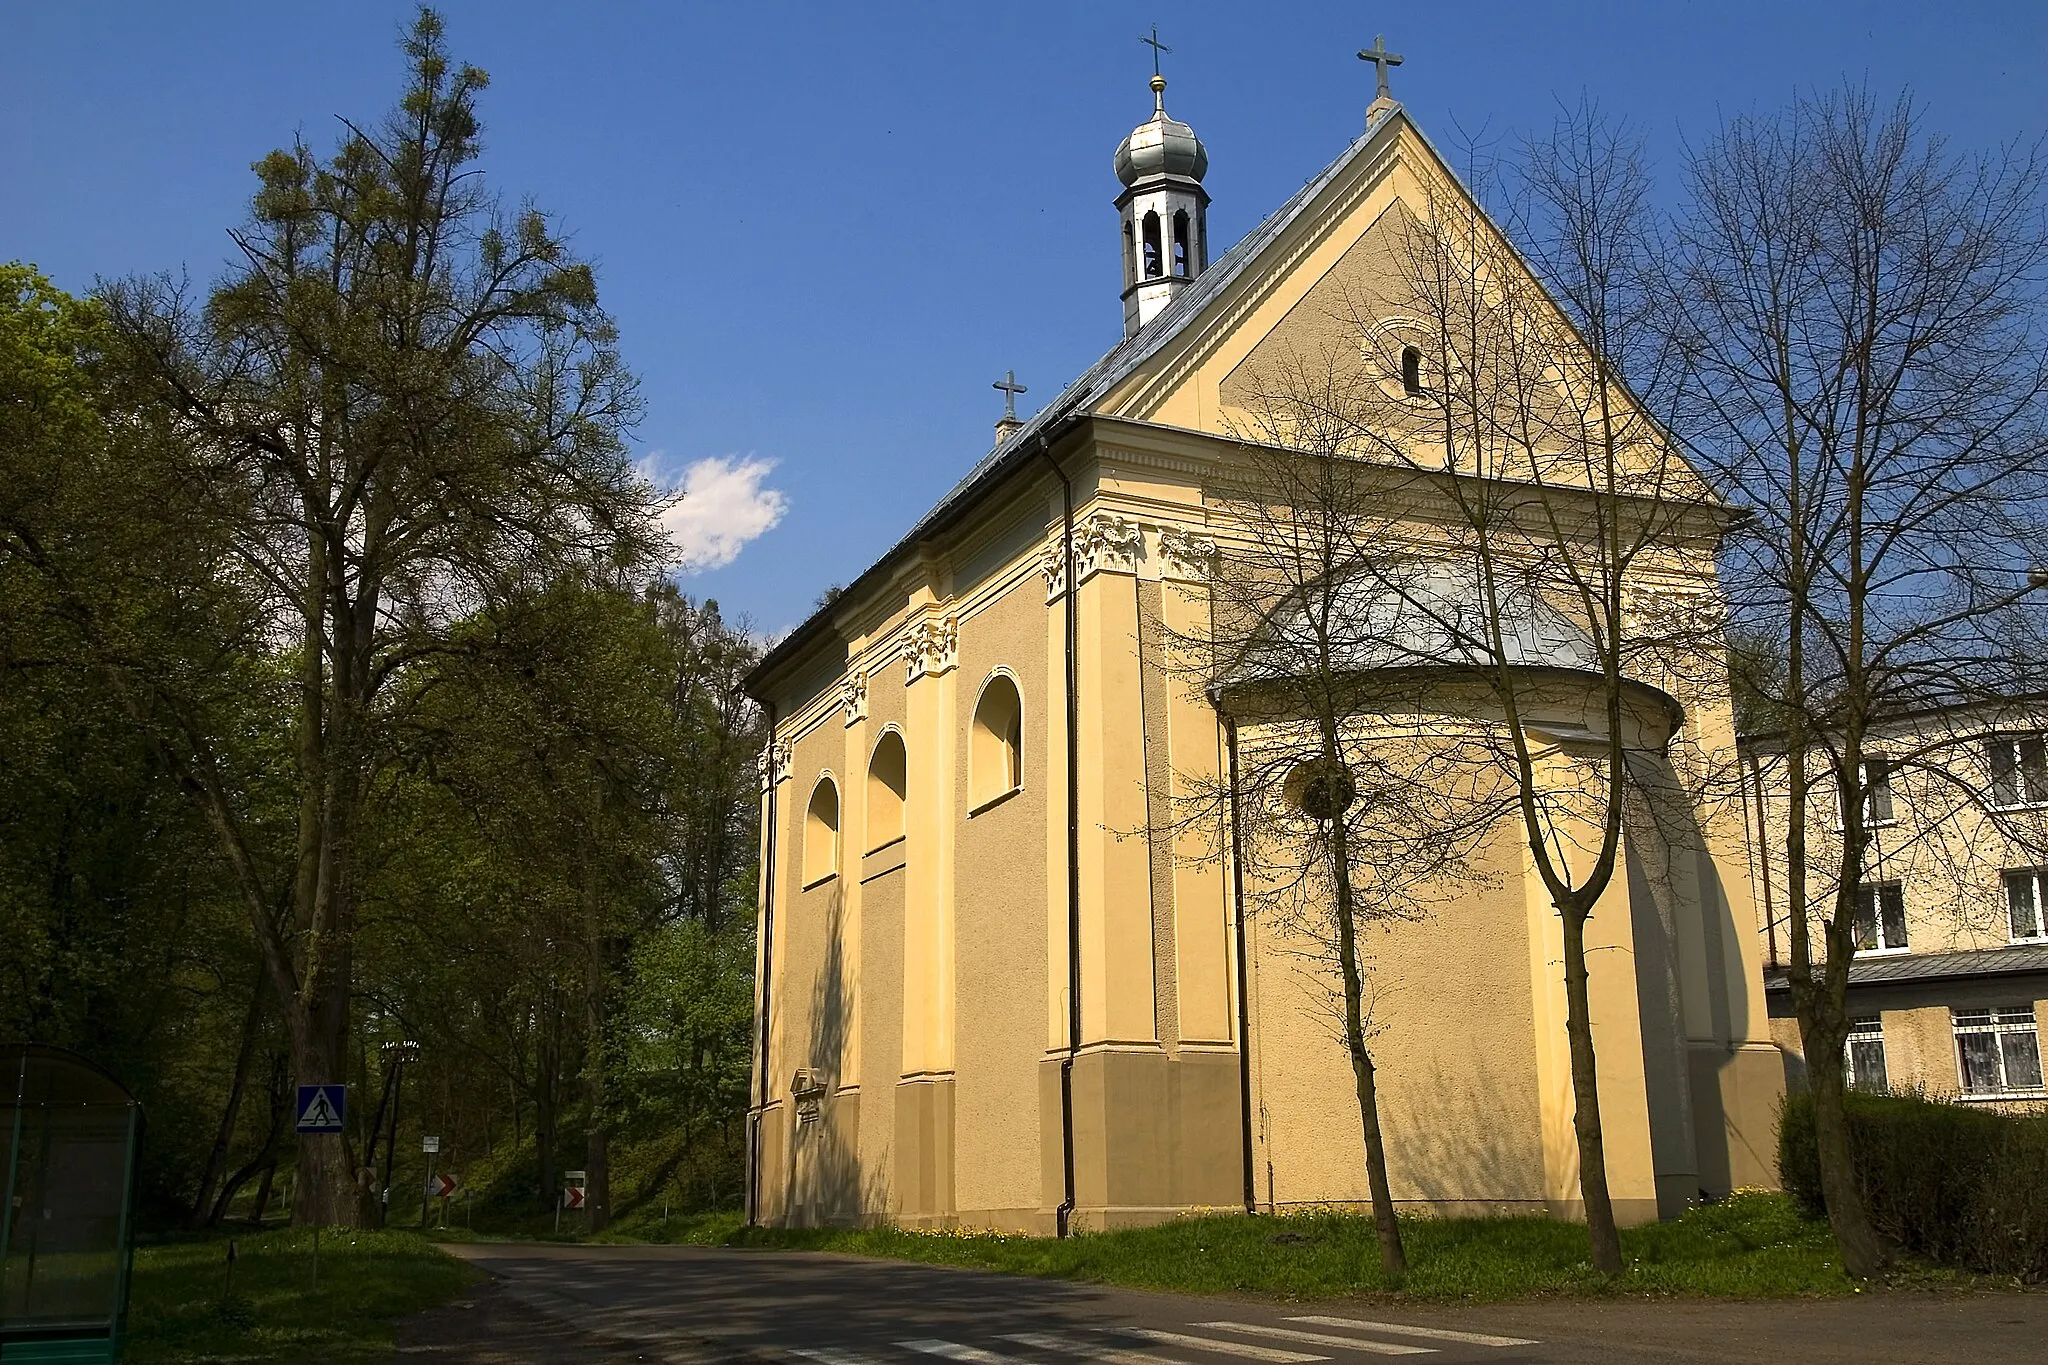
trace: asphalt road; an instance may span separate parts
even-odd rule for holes
[[[1851,1299],[1762,1303],[1627,1300],[1545,1301],[1454,1310],[1368,1299],[1307,1303],[1181,1297],[823,1254],[668,1247],[467,1244],[447,1248],[490,1272],[494,1284],[459,1306],[424,1315],[401,1334],[401,1360],[695,1362],[740,1358],[808,1365],[1355,1365],[1404,1357],[1423,1365],[1529,1362],[1812,1362],[1869,1365],[2048,1361],[2048,1293],[1930,1294],[1891,1291]]]

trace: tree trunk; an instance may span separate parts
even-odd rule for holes
[[[301,1133],[297,1139],[298,1198],[293,1209],[295,1225],[360,1227],[372,1225],[367,1193],[357,1178],[356,1156],[345,1130],[337,1133]],[[333,1083],[346,1076],[345,994],[341,1010],[291,1009],[291,1055],[294,1074],[299,1084]]]
[[[537,1073],[535,1091],[535,1128],[540,1195],[545,1207],[551,1208],[557,1198],[558,1175],[556,1145],[556,1091],[559,1062],[555,1042],[544,1038],[537,1049]]]
[[[1871,1222],[1857,1175],[1845,1106],[1846,1082],[1842,1061],[1846,1030],[1826,1027],[1816,1020],[1809,1024],[1810,1009],[1800,1021],[1814,1110],[1817,1150],[1823,1199],[1831,1229],[1841,1252],[1844,1272],[1853,1278],[1868,1279],[1880,1274],[1891,1262],[1890,1250]]]
[[[1369,1186],[1383,1273],[1397,1285],[1406,1273],[1405,1250],[1390,1191],[1376,1097],[1376,1071],[1367,1044],[1363,1025],[1362,978],[1356,947],[1354,915],[1355,908],[1345,815],[1340,812],[1330,822],[1332,866],[1337,904],[1337,934],[1345,1007],[1346,1041],[1353,1068],[1356,1098],[1361,1122]],[[1326,731],[1325,762],[1339,763],[1331,735]]]
[[[587,1111],[586,1138],[586,1205],[591,1233],[604,1230],[610,1218],[606,1068],[607,993],[609,978],[605,940],[594,933],[586,963],[585,996],[586,1015],[585,1084]]]
[[[1593,1264],[1602,1275],[1615,1276],[1624,1270],[1605,1166],[1604,1142],[1597,1084],[1596,1056],[1592,1037],[1585,943],[1586,913],[1561,904],[1557,907],[1563,923],[1568,1040],[1575,1107],[1574,1124],[1580,1163],[1580,1182]]]
[[[205,1227],[216,1221],[212,1208],[215,1191],[225,1172],[261,1027],[265,992],[267,988],[267,969],[259,963],[248,1007],[245,1013],[231,1086],[191,1213],[189,1223],[192,1228]]]
[[[283,1056],[273,1056],[269,1088],[269,1115],[263,1143],[251,1159],[227,1179],[216,1197],[207,1219],[207,1226],[218,1226],[225,1218],[233,1199],[248,1179],[260,1170],[265,1172],[264,1193],[259,1201],[257,1217],[260,1221],[262,1204],[267,1201],[267,1192],[287,1119],[292,1117],[294,1094]]]
[[[265,1164],[252,1209],[251,1222],[260,1228],[273,1192],[276,1163],[273,1159]]]

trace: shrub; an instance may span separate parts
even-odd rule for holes
[[[2048,1280],[2048,1114],[2008,1115],[1956,1102],[1915,1096],[1851,1094],[1845,1097],[1856,1177],[1877,1232],[1908,1250],[1945,1264],[2035,1281]],[[1812,1099],[1800,1094],[1786,1099],[1780,1122],[1780,1176],[1784,1186],[1810,1214],[1823,1213]]]

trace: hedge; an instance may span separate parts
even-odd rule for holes
[[[2048,1113],[2009,1114],[1961,1103],[1908,1095],[1852,1094],[1845,1097],[1856,1176],[1877,1232],[1903,1248],[1943,1264],[2037,1282],[2048,1281]],[[1781,1114],[1779,1137],[1781,1182],[1811,1216],[1824,1216],[1811,1095],[1788,1096]]]

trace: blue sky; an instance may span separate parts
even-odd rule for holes
[[[823,588],[857,575],[987,449],[1002,400],[989,384],[1014,367],[1027,416],[1117,341],[1121,326],[1111,150],[1149,110],[1150,53],[1136,38],[1153,21],[1167,44],[1168,109],[1194,125],[1209,149],[1216,255],[1335,155],[1361,126],[1372,70],[1352,55],[1380,32],[1406,60],[1393,89],[1441,146],[1467,133],[1513,134],[1547,127],[1557,100],[1587,92],[1646,130],[1661,173],[1724,112],[1780,105],[1797,87],[1865,79],[1887,93],[1909,83],[1956,144],[1979,147],[2048,132],[2048,5],[2033,3],[1437,3],[1432,5],[1124,3],[794,5],[449,0],[443,6],[455,55],[487,69],[485,167],[499,189],[558,215],[592,259],[648,402],[637,444],[674,479],[697,467],[699,555],[738,554],[683,581],[771,631],[797,623]],[[12,54],[0,95],[0,257],[35,261],[68,289],[139,270],[216,275],[252,184],[248,164],[298,130],[325,146],[340,116],[374,118],[395,98],[403,70],[395,42],[413,7],[393,0],[317,4],[16,2],[6,20]]]

